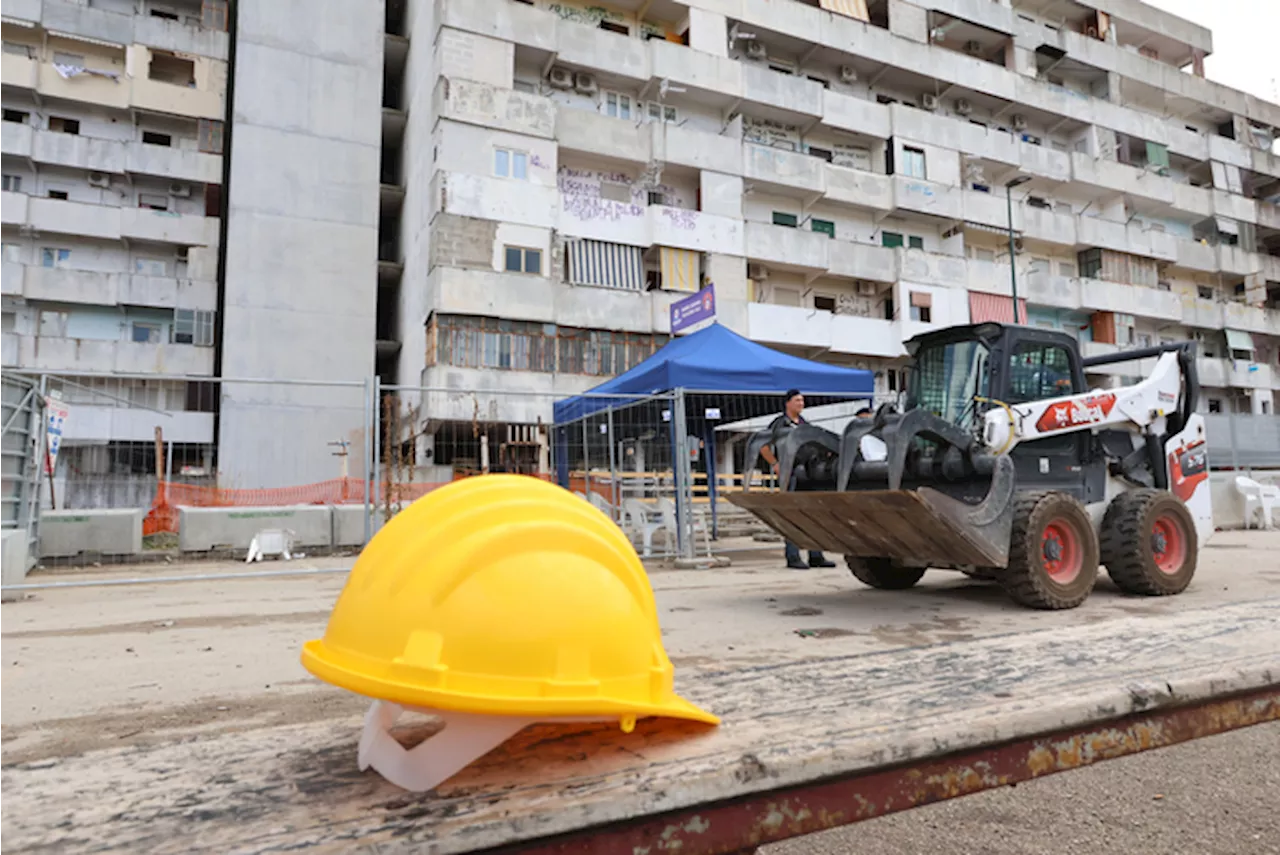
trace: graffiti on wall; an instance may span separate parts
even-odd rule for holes
[[[585,7],[572,6],[559,3],[548,4],[548,10],[557,15],[563,20],[594,27],[598,27],[600,23],[605,21],[626,23],[624,16],[620,13],[599,6]]]
[[[800,130],[798,126],[774,121],[767,119],[757,119],[743,116],[743,140],[763,145],[793,150],[798,148],[800,141]]]
[[[660,193],[669,207],[663,210],[672,212],[672,224],[679,228],[693,228],[692,224],[680,225],[686,221],[682,214],[693,215],[697,212],[683,209],[683,204],[688,204],[684,194],[677,188],[662,183],[651,185],[639,182],[626,173],[588,170],[562,166],[557,170],[557,185],[562,197],[562,210],[578,219],[600,219],[616,221],[626,217],[641,217],[648,205],[650,192]],[[626,199],[606,198],[602,193],[602,185],[612,185],[611,189],[626,195]]]

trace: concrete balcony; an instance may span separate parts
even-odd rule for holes
[[[45,198],[32,197],[29,202],[27,223],[38,231],[56,234],[72,234],[117,241],[121,236],[121,209],[117,207]]]
[[[1170,152],[1198,162],[1209,160],[1208,138],[1203,134],[1187,130],[1181,123],[1170,123],[1168,131],[1169,148]]]
[[[109,66],[103,69],[116,72],[119,76],[115,79],[86,74],[64,79],[57,71],[51,62],[40,62],[37,69],[38,89],[40,96],[94,104],[115,109],[127,109],[130,105],[132,89],[129,78],[125,76],[124,58],[121,54],[119,65],[113,68]],[[7,73],[4,80],[8,83]]]
[[[987,193],[971,190],[962,190],[963,219],[967,222],[980,224],[999,229],[1008,229],[1009,209],[1003,193]],[[1013,206],[1013,228],[1020,233],[1023,229],[1023,205],[1019,203]]]
[[[1280,230],[1280,206],[1273,203],[1262,201],[1256,201],[1257,215],[1257,224],[1263,227]]]
[[[1223,327],[1274,336],[1280,336],[1280,309],[1268,309],[1235,302],[1221,304]]]
[[[102,372],[176,374],[207,376],[213,373],[214,348],[175,344],[159,344],[17,335],[16,360],[12,363],[27,369],[51,371],[85,371]]]
[[[1224,328],[1224,304],[1214,300],[1206,300],[1191,294],[1180,296],[1182,308],[1182,323],[1189,327],[1200,329],[1219,330]]]
[[[1209,134],[1208,141],[1209,159],[1214,160],[1244,168],[1250,168],[1252,164],[1251,150],[1238,142],[1216,134]]]
[[[1181,321],[1183,313],[1181,299],[1174,293],[1142,286],[1085,278],[1080,278],[1080,306],[1089,309],[1116,312],[1140,317],[1174,321]]]
[[[1021,212],[1023,233],[1027,237],[1069,247],[1075,246],[1083,241],[1078,235],[1077,218],[1073,214],[1024,205]]]
[[[1016,145],[1018,149],[1018,163],[1023,172],[1061,182],[1071,181],[1072,163],[1068,154],[1043,145],[1037,145],[1017,140]]]
[[[214,413],[172,411],[166,416],[151,411],[123,406],[95,406],[75,404],[75,419],[68,419],[64,440],[68,442],[100,442],[115,441],[154,442],[156,426],[162,426],[165,441],[183,443],[214,443]]]
[[[519,183],[503,179],[465,173],[438,171],[433,178],[432,197],[438,206],[437,210],[446,213],[545,228],[555,228],[560,207],[559,192],[555,186],[540,185],[529,182]]]
[[[127,278],[127,274],[52,268],[19,265],[22,295],[29,299],[63,303],[103,305],[117,305],[121,279]],[[7,268],[4,275],[9,276]]]
[[[119,282],[118,304],[125,305],[186,309],[217,310],[217,282],[208,280],[170,277],[147,276],[139,274],[122,276]]]
[[[218,244],[219,219],[196,215],[182,214],[138,208],[120,208],[120,234],[122,238],[191,246],[210,246]]]
[[[24,277],[25,265],[18,262],[5,261],[0,264],[0,293],[4,296],[23,297],[25,288]]]
[[[896,249],[873,245],[840,240],[830,241],[828,252],[829,272],[834,275],[880,282],[895,282],[899,276],[899,261]]]
[[[664,40],[655,39],[645,42],[650,48],[651,68],[662,70],[662,75],[673,84],[690,90],[690,97],[697,97],[700,93],[711,98],[718,103],[742,97],[744,92],[743,75],[744,63],[738,62],[698,51]]]
[[[887,212],[893,209],[894,203],[893,185],[891,176],[883,175],[831,164],[823,163],[823,182],[826,200],[875,211]]]
[[[512,3],[507,0],[443,0],[437,5],[440,25],[517,43],[551,53],[558,52],[559,17],[529,5]]]
[[[890,106],[879,104],[873,101],[825,90],[823,102],[824,107],[823,124],[836,128],[848,130],[882,139],[886,139],[892,135],[890,113]]]
[[[914,283],[964,289],[967,284],[966,261],[963,257],[927,252],[921,249],[897,248],[898,279],[907,280]]]
[[[555,228],[565,237],[584,238],[647,248],[652,243],[650,221],[647,208],[643,205],[606,200],[593,196],[565,193],[559,199]],[[449,213],[461,213],[461,210],[452,210],[455,206],[451,203]],[[490,217],[501,220],[500,216]]]
[[[892,176],[894,208],[913,211],[950,219],[963,219],[964,197],[961,188],[903,176]]]
[[[599,113],[558,104],[555,123],[556,138],[562,152],[575,152],[621,160],[636,164],[647,164],[652,157],[650,125],[637,125],[634,121],[612,118]]]
[[[1272,389],[1274,369],[1270,364],[1220,358],[1210,358],[1203,357],[1196,360],[1201,385],[1206,387],[1252,389]]]
[[[34,131],[30,125],[13,122],[4,122],[3,127],[3,133],[0,137],[0,151],[6,156],[29,158],[32,154]]]
[[[1206,218],[1212,214],[1213,205],[1210,190],[1202,187],[1196,187],[1185,184],[1175,184],[1173,190],[1173,207],[1183,211],[1196,214]]]
[[[1251,170],[1256,172],[1274,177],[1280,177],[1280,156],[1268,151],[1257,149],[1250,149],[1250,156],[1252,161]]]
[[[440,78],[435,93],[435,106],[438,117],[548,139],[556,137],[558,113],[581,114],[585,112],[557,104],[549,98],[468,80]]]
[[[169,277],[157,277],[132,274],[41,267],[5,262],[3,271],[5,295],[48,302],[95,305],[128,305],[154,307],[215,310],[217,302],[217,287],[214,281]]]
[[[653,158],[673,164],[737,175],[742,173],[743,144],[739,139],[690,129],[667,123],[654,123],[646,126],[649,130],[651,139],[650,146]]]
[[[0,55],[0,75],[2,75],[3,84],[7,87],[11,86],[18,89],[36,89],[38,81],[38,64],[35,60],[6,52]]]
[[[841,353],[893,358],[904,355],[900,325],[887,320],[832,313],[827,311],[762,303],[750,303],[748,307],[748,337],[757,342],[807,347]]]
[[[813,118],[821,118],[824,114],[824,86],[801,76],[781,73],[759,64],[744,63],[742,67],[743,99],[756,103],[765,104],[787,112]],[[655,69],[663,67],[655,63]]]
[[[218,91],[188,87],[139,78],[133,78],[131,106],[138,109],[175,115],[224,120],[226,112],[225,101],[225,91]]]
[[[222,156],[189,149],[138,143],[125,146],[125,171],[138,174],[161,176],[167,178],[201,184],[220,184],[222,179]]]
[[[119,175],[124,172],[126,142],[48,131],[36,131],[33,136],[31,157],[37,162]]]
[[[1081,307],[1080,280],[1073,277],[1065,277],[1042,272],[1033,272],[1024,264],[1019,267],[1017,279],[1019,298],[1033,305],[1077,309]],[[967,259],[966,264],[967,286],[971,290],[1008,296],[1012,295],[1012,285],[1008,263],[1004,263]]]
[[[1075,181],[1099,188],[1170,204],[1174,203],[1174,181],[1156,173],[1118,162],[1101,158],[1096,158],[1074,151],[1070,156],[1071,164],[1071,176]]]
[[[1217,272],[1219,267],[1215,248],[1211,245],[1188,239],[1179,239],[1176,243],[1176,263],[1179,267],[1202,272]]]
[[[1260,270],[1260,264],[1257,257],[1252,253],[1247,252],[1239,247],[1224,244],[1215,247],[1218,269],[1223,272],[1238,275],[1247,275]]]
[[[147,46],[187,54],[193,54],[225,61],[228,57],[229,43],[229,34],[225,31],[209,29],[196,25],[149,16],[129,16],[133,24],[133,42]]]
[[[1081,214],[1077,219],[1077,240],[1080,245],[1098,247],[1131,254],[1172,261],[1177,258],[1179,241],[1172,236],[1164,233],[1146,230],[1137,225],[1130,225]]]
[[[705,252],[744,256],[744,224],[741,219],[692,210],[662,206],[649,206],[646,210],[649,224],[650,244]]]
[[[29,220],[29,207],[30,197],[23,193],[9,192],[2,192],[0,196],[0,220],[6,225],[25,226]]]
[[[799,270],[817,273],[828,271],[830,265],[828,254],[831,246],[837,242],[824,233],[757,222],[747,222],[745,233],[745,252],[749,259],[782,269]]]
[[[1256,222],[1258,214],[1257,203],[1238,194],[1215,188],[1210,193],[1213,214],[1243,222],[1250,223]]]
[[[601,30],[594,24],[581,24],[562,18],[558,22],[557,41],[557,59],[566,63],[592,69],[594,73],[601,73],[637,82],[648,82],[651,76],[650,54],[648,48],[650,43],[619,34]]]
[[[823,193],[826,162],[810,155],[744,142],[742,149],[744,179],[760,187],[760,191],[775,194],[810,196]]]

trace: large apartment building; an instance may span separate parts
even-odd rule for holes
[[[66,22],[108,17],[107,2],[9,0],[4,9],[5,301],[11,300],[10,265],[22,265],[22,306],[5,310],[5,366],[67,368],[90,345],[79,314],[108,313],[124,332],[103,348],[115,370],[209,373],[214,361],[178,327],[220,293],[213,325],[222,376],[358,382],[376,372],[381,381],[431,390],[397,397],[427,432],[476,421],[475,389],[521,392],[487,399],[483,419],[494,426],[549,422],[553,398],[578,392],[641,361],[669,337],[668,305],[712,283],[719,321],[750,338],[803,356],[875,369],[881,393],[897,389],[905,338],[936,326],[1013,317],[1010,268],[1017,272],[1019,320],[1075,334],[1087,353],[1196,338],[1206,411],[1273,413],[1280,387],[1280,106],[1204,79],[1209,31],[1135,0],[616,0],[312,0],[233,5],[223,34],[212,1],[157,21],[151,0],[121,1],[119,36],[73,30]],[[223,385],[217,402],[218,468],[233,486],[275,486],[330,476],[330,441],[354,437],[362,424],[361,389]],[[105,170],[75,145],[120,151],[117,172]],[[176,62],[190,63],[184,90],[164,80]],[[212,122],[225,117],[226,171]],[[215,111],[229,58],[232,95]],[[70,169],[79,180],[72,189],[53,186]],[[11,135],[10,110],[30,129]],[[221,245],[215,214],[227,215]]]
[[[398,381],[431,387],[516,385],[561,394],[577,391],[638,361],[667,335],[667,306],[684,292],[714,283],[719,320],[755,340],[806,356],[875,369],[881,392],[895,389],[905,338],[929,328],[988,319],[1013,320],[1008,229],[1012,226],[1021,320],[1078,335],[1087,354],[1196,337],[1207,410],[1273,413],[1280,380],[1280,158],[1273,152],[1280,107],[1203,79],[1209,31],[1137,1],[1007,0],[670,0],[581,4],[566,0],[409,0],[403,20],[391,20],[390,45],[405,36],[407,62],[389,51],[384,156],[403,198],[383,214],[383,319],[398,319]],[[512,401],[511,418],[535,416]]]

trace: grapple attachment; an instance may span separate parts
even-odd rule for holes
[[[1012,460],[1007,457],[995,458],[988,493],[979,504],[969,504],[926,486],[915,490],[866,490],[814,493],[778,492],[736,493],[726,496],[730,502],[751,512],[798,547],[861,557],[888,557],[913,566],[959,566],[1006,567],[1012,523],[1015,476]]]
[[[764,446],[771,446],[778,463],[778,483],[784,488],[791,484],[792,473],[797,473],[799,490],[832,490],[835,486],[837,460],[840,449],[840,438],[830,431],[807,424],[794,427],[786,427],[775,431],[767,429],[754,434],[748,443],[746,457],[749,467],[755,464]],[[798,465],[802,449],[806,451],[805,462]],[[750,485],[745,481],[744,488]]]

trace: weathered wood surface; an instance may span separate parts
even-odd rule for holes
[[[755,666],[685,668],[677,674],[684,695],[724,717],[719,729],[656,720],[642,721],[631,735],[600,726],[545,726],[529,729],[431,794],[409,795],[354,767],[359,720],[276,727],[143,748],[105,750],[3,768],[5,852],[277,852],[285,850],[455,853],[541,837],[1103,720],[1136,711],[1280,683],[1280,597],[1098,622],[1062,620],[1046,629],[881,652],[840,653]]]

